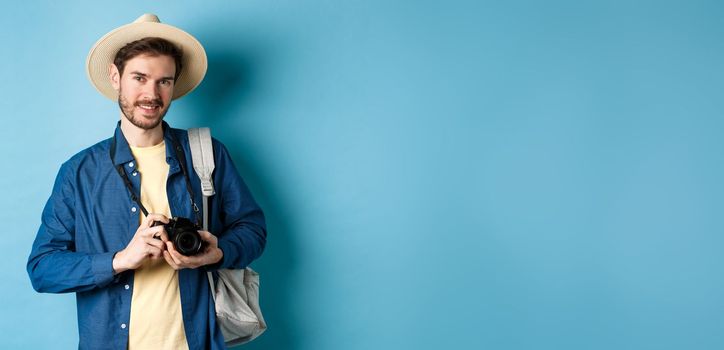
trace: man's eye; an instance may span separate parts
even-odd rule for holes
[[[170,81],[166,80],[164,80],[160,82],[162,83],[160,84],[165,85],[170,85]]]
[[[139,76],[137,76],[133,78],[137,81],[142,81],[143,78]]]

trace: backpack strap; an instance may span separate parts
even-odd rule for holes
[[[208,231],[208,197],[215,194],[214,186],[212,178],[212,174],[215,167],[212,141],[209,128],[206,127],[202,128],[193,128],[188,130],[189,141],[192,157],[193,167],[197,174],[201,180],[201,188],[203,196],[203,229]]]
[[[203,196],[203,211],[203,224],[202,226],[203,230],[208,231],[208,201],[209,197],[215,194],[214,186],[212,178],[212,174],[215,167],[212,141],[209,127],[195,128],[188,129],[189,143],[192,157],[193,167],[201,181],[201,188]],[[216,300],[216,291],[211,272],[207,272],[210,287],[210,291],[214,300]]]

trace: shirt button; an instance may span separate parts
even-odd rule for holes
[[[137,171],[135,171],[131,174],[134,176],[137,176],[138,172],[137,174]]]
[[[130,287],[130,286],[126,284],[124,287],[127,291]]]
[[[135,213],[137,210],[137,208],[136,207],[132,207],[131,210],[131,211]]]
[[[134,167],[134,164],[135,163],[131,162],[127,165],[130,167]]]
[[[122,329],[125,329],[127,326],[124,322],[121,326]]]

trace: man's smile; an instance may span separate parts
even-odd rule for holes
[[[160,104],[152,102],[147,102],[143,103],[136,103],[136,106],[141,109],[144,114],[150,114],[155,113],[159,110],[160,110],[161,106]]]

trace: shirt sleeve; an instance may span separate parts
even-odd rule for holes
[[[52,193],[45,206],[42,215],[41,224],[34,242],[27,264],[27,271],[34,289],[39,292],[60,293],[85,291],[106,286],[112,282],[114,278],[112,263],[115,252],[101,253],[96,254],[76,252],[74,243],[75,235],[75,224],[74,193],[72,180],[73,172],[68,163],[64,163],[56,178]]]
[[[261,255],[266,243],[266,227],[264,214],[253,198],[248,188],[239,174],[224,145],[214,139],[215,157],[215,169],[214,184],[216,188],[216,200],[220,202],[217,210],[223,229],[218,235],[218,246],[223,252],[223,258],[219,263],[207,266],[208,271],[223,268],[244,268]]]

